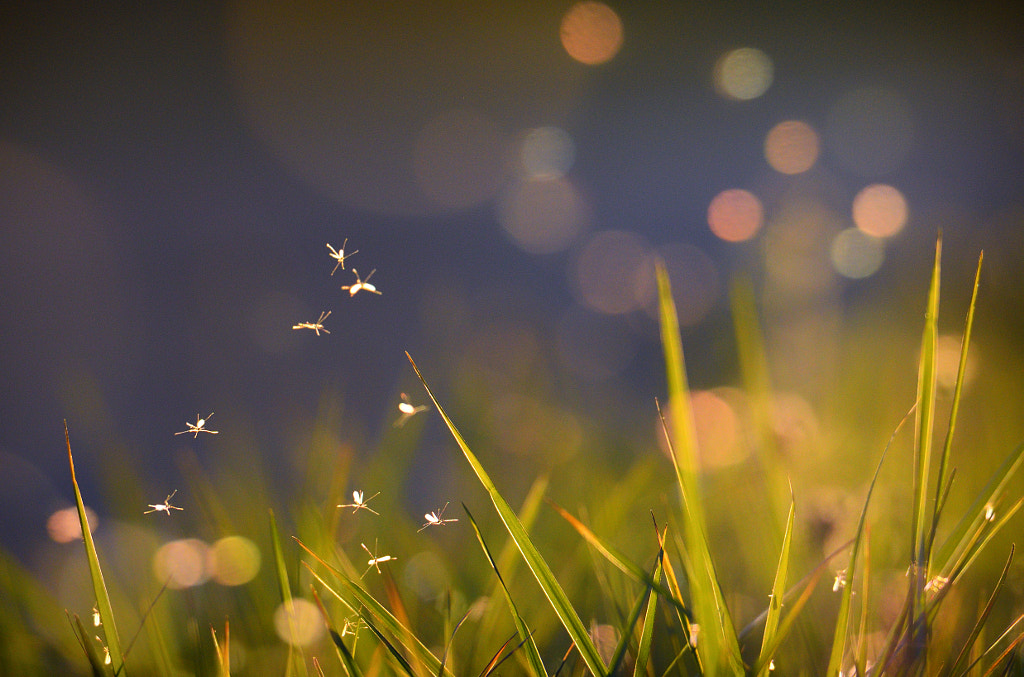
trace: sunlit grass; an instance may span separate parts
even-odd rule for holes
[[[182,461],[188,485],[175,495],[175,510],[155,511],[155,530],[212,542],[229,536],[249,539],[263,555],[257,577],[216,577],[213,560],[204,581],[154,593],[153,573],[110,566],[124,556],[117,539],[93,536],[78,479],[66,430],[70,474],[85,547],[76,606],[65,619],[48,591],[5,555],[0,565],[0,628],[6,638],[0,662],[3,674],[96,674],[341,675],[620,674],[646,675],[821,674],[979,674],[1008,666],[1024,633],[1010,614],[1021,600],[1012,585],[1013,550],[997,537],[1024,503],[1013,479],[1024,460],[1024,444],[1012,450],[997,465],[978,455],[978,468],[956,468],[958,422],[979,286],[980,260],[965,324],[956,380],[947,394],[938,387],[940,242],[925,302],[916,396],[901,404],[907,420],[858,436],[862,456],[875,471],[834,522],[840,547],[826,554],[806,532],[814,477],[791,476],[773,433],[771,378],[752,295],[744,282],[736,285],[732,301],[741,379],[750,402],[745,425],[756,452],[741,466],[714,470],[702,465],[680,332],[666,270],[657,268],[666,389],[652,392],[648,407],[668,454],[660,454],[651,429],[626,449],[636,457],[617,460],[586,450],[550,466],[496,452],[487,442],[486,416],[445,392],[445,375],[411,364],[433,408],[382,430],[376,454],[356,462],[357,437],[339,438],[341,412],[328,399],[308,429],[295,425],[297,486],[286,485],[247,456],[228,451],[217,465],[206,469],[194,456]],[[435,412],[452,440],[430,462],[447,470],[442,499],[428,508],[407,501],[416,446]],[[319,632],[304,633],[300,607],[314,611]],[[982,473],[977,477],[961,492],[960,475]],[[438,512],[448,502],[464,511]]]

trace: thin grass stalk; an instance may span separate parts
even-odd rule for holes
[[[374,619],[392,636],[401,641],[407,642],[406,647],[415,658],[430,672],[436,672],[440,666],[440,662],[426,646],[406,627],[402,625],[394,615],[351,577],[329,564],[300,540],[293,536],[296,543],[342,583],[360,606],[360,608],[334,590],[315,570],[308,562],[303,562],[307,569],[324,587],[330,593],[351,611],[367,622]],[[445,673],[451,675],[450,670]]]
[[[625,623],[618,643],[609,662],[609,675],[615,675],[619,674],[628,649],[636,630],[636,626],[651,597],[652,590],[651,586],[645,586],[644,590],[637,598]]]
[[[1005,582],[1008,572],[1014,556],[1015,546],[1011,545],[1010,553],[989,599],[972,630],[953,663],[940,672],[940,677],[944,677],[955,673],[960,664],[967,659],[974,644],[980,636],[986,621],[992,610]]]
[[[488,493],[499,516],[520,550],[525,561],[543,590],[556,614],[577,646],[584,661],[594,675],[601,677],[607,673],[607,669],[580,618],[550,568],[516,515],[488,475],[432,392],[411,356],[406,353],[419,379],[480,482]]]
[[[867,513],[871,498],[883,463],[887,453],[899,431],[912,412],[916,409],[916,404],[907,413],[897,426],[889,439],[873,474],[859,519],[848,566],[846,570],[846,583],[843,587],[829,662],[826,674],[830,677],[839,676],[847,644],[847,632],[849,623],[851,595],[856,572],[856,566],[865,528]]]
[[[499,570],[498,566],[491,554],[473,516],[464,503],[464,509],[483,551],[496,575],[500,587],[503,592],[514,623],[522,641],[526,644],[527,661],[535,677],[545,677],[547,673],[538,649],[531,632],[519,612]]]
[[[103,626],[106,645],[111,661],[111,666],[115,675],[126,675],[123,654],[109,597],[89,524],[84,502],[77,479],[70,444],[70,440],[67,422],[64,422],[67,452],[79,519],[88,563],[93,591]]]

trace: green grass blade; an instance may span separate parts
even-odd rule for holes
[[[122,652],[111,605],[94,542],[90,529],[84,503],[77,480],[70,444],[69,431],[65,420],[65,436],[72,482],[75,494],[76,502],[90,573],[93,590],[100,616],[111,661],[111,666],[115,675],[126,675],[124,657]]]
[[[290,635],[295,638],[298,634],[293,613],[293,600],[278,529],[274,513],[272,508],[269,512],[272,544],[274,553],[278,587],[288,622]],[[298,667],[299,674],[304,676],[308,675],[305,663],[300,651],[297,652],[293,643],[288,640],[289,654],[289,664],[295,663]],[[300,654],[298,658],[294,659],[296,653]]]
[[[361,672],[351,652],[345,644],[341,635],[337,631],[332,623],[328,613],[315,587],[311,583],[310,587],[312,595],[333,643],[340,662],[344,667],[349,677],[362,677]]]
[[[503,592],[515,625],[521,639],[525,644],[527,655],[527,661],[531,668],[535,677],[545,677],[547,673],[533,636],[519,612],[499,570],[498,566],[484,540],[475,519],[464,503],[463,507],[472,526],[477,539],[495,574]]]
[[[1015,546],[1011,545],[1010,553],[1001,574],[989,599],[984,609],[954,662],[947,668],[943,669],[941,676],[954,674],[961,663],[966,660],[972,647],[980,635],[984,625],[994,606],[996,600],[1004,584],[1012,561],[1014,556]]]
[[[633,672],[634,677],[641,677],[647,674],[647,669],[650,658],[653,639],[654,622],[656,617],[657,597],[658,593],[655,589],[648,598],[644,615],[644,619],[637,650],[637,654]],[[665,553],[660,549],[651,578],[657,583],[660,582],[662,571],[662,561]]]
[[[407,353],[414,369],[429,396],[482,485],[488,493],[497,512],[544,592],[556,614],[577,646],[584,661],[593,674],[600,677],[606,674],[607,669],[580,618],[549,567],[515,513],[502,496],[430,389],[415,363]]]
[[[106,677],[107,671],[104,665],[104,658],[101,657],[96,644],[95,645],[77,613],[74,617],[75,621],[73,628],[79,639],[82,649],[85,653],[94,677]]]
[[[635,633],[636,626],[649,601],[652,597],[652,590],[651,586],[646,586],[643,591],[637,598],[625,622],[621,636],[609,663],[609,675],[620,675],[620,669],[625,658],[627,650]]]
[[[308,563],[303,562],[312,575],[334,596],[348,608],[369,623],[374,620],[383,631],[394,637],[432,674],[437,674],[441,666],[440,660],[405,626],[385,607],[348,575],[329,564],[301,541],[293,536],[297,544],[338,579],[361,607],[357,606],[334,590]],[[450,671],[446,668],[444,673],[450,675]]]
[[[859,519],[848,566],[846,572],[846,584],[843,586],[829,663],[826,673],[827,677],[834,677],[840,674],[842,660],[845,654],[847,643],[847,632],[849,624],[851,596],[855,577],[857,560],[863,538],[869,504],[885,457],[899,431],[910,415],[916,408],[916,403],[899,423],[889,439],[873,474]]]
[[[923,587],[928,568],[927,534],[932,520],[927,516],[929,470],[935,414],[936,370],[938,330],[937,326],[938,314],[942,242],[940,236],[936,242],[935,259],[927,301],[924,330],[922,335],[916,400],[917,406],[914,453],[912,532],[911,555],[913,567],[912,573],[918,593],[915,602],[923,601]]]
[[[758,674],[762,677],[766,677],[773,656],[767,652],[776,634],[781,616],[782,601],[786,591],[791,542],[795,517],[795,499],[791,494],[791,500],[783,542],[782,550],[773,585],[769,604],[758,662],[764,666]]]
[[[938,570],[944,570],[954,558],[959,559],[967,546],[972,541],[972,536],[986,521],[987,509],[1001,504],[1008,483],[1024,463],[1024,443],[1012,450],[995,471],[985,486],[977,495],[974,501],[951,532],[935,557]]]
[[[963,334],[957,375],[954,388],[948,427],[938,468],[938,480],[936,484],[936,507],[928,543],[930,551],[934,544],[934,536],[938,521],[939,511],[944,502],[942,495],[948,472],[949,463],[955,427],[967,365],[968,351],[973,325],[983,259],[983,252],[979,257],[973,289]]]
[[[806,604],[825,571],[825,567],[818,567],[810,574],[806,585],[797,599],[791,606],[785,619],[781,622],[768,647],[763,653],[769,656],[774,655],[792,629],[802,610]],[[760,659],[753,667],[752,673],[757,674],[770,666],[770,658],[767,663],[761,664]]]
[[[670,412],[672,425],[669,443],[680,489],[684,511],[683,520],[685,542],[692,555],[694,570],[690,585],[695,617],[704,629],[698,651],[704,655],[706,673],[713,676],[722,665],[734,673],[742,670],[738,639],[722,597],[710,554],[706,534],[705,512],[697,481],[697,454],[696,437],[677,315],[668,275],[663,263],[659,262],[656,266],[661,336],[665,358]]]

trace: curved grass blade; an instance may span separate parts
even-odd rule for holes
[[[678,606],[681,611],[685,611],[684,605],[673,597],[673,593],[666,587],[661,585],[644,570],[591,531],[587,526],[566,510],[550,499],[545,501],[561,516],[602,556],[633,580],[652,588],[667,598],[669,602]]]
[[[503,643],[497,652],[493,655],[480,673],[480,677],[486,677],[504,661],[512,652],[502,658],[502,654],[507,646],[514,640],[518,633],[514,631],[511,636]]]
[[[602,677],[607,673],[607,669],[580,618],[549,567],[515,513],[498,491],[488,475],[430,389],[411,356],[406,353],[420,381],[479,480],[488,493],[497,512],[544,592],[556,614],[577,646],[584,661],[595,676]]]
[[[999,645],[1010,633],[1013,629],[1024,620],[1024,615],[1021,615],[1002,633],[998,639],[989,646],[984,653],[969,664],[965,670],[959,674],[964,677],[970,673],[976,665],[982,661],[985,657],[994,652]],[[1020,634],[1014,639],[996,662],[986,671],[985,675],[989,675],[994,668],[1006,653],[1014,648],[1024,638],[1024,634]]]
[[[777,631],[781,615],[782,601],[786,589],[791,542],[795,516],[795,499],[791,489],[791,500],[780,558],[773,584],[758,663],[765,666],[758,674],[762,677],[767,677],[768,671],[773,655],[766,651],[771,644]]]
[[[330,618],[324,605],[314,586],[311,583],[310,587],[311,593],[320,612],[322,619],[335,646],[340,661],[345,668],[347,674],[351,677],[362,677],[361,672],[353,657],[351,652],[345,644],[342,637],[331,623]]]
[[[463,507],[472,526],[483,551],[494,571],[503,592],[515,625],[520,636],[526,647],[527,659],[535,677],[545,677],[547,673],[537,646],[529,629],[520,614],[502,577],[497,564],[493,558],[484,540],[477,524],[472,514],[463,502]]]
[[[90,573],[90,577],[102,624],[113,671],[115,675],[126,675],[123,653],[121,649],[111,604],[106,587],[80,489],[77,481],[66,419],[64,423],[69,464],[76,502]]]
[[[437,673],[441,666],[439,661],[430,650],[417,639],[410,629],[402,625],[394,615],[354,580],[346,574],[329,564],[296,537],[292,539],[339,580],[362,608],[358,607],[334,590],[307,562],[302,562],[313,576],[335,597],[354,613],[358,614],[368,625],[374,618],[383,630],[400,641],[411,654],[431,673]],[[446,669],[444,674],[451,675],[451,671]]]
[[[846,649],[850,610],[850,604],[859,551],[863,538],[868,507],[885,457],[895,438],[910,415],[918,407],[915,403],[896,427],[889,440],[876,467],[862,508],[846,574],[846,584],[843,588],[829,663],[826,675],[833,677],[840,674],[841,664]]]
[[[1007,576],[1009,568],[1014,556],[1015,546],[1011,545],[1010,553],[1001,574],[989,599],[984,609],[954,662],[947,668],[943,669],[940,675],[944,676],[953,674],[961,663],[966,660],[972,647],[977,640],[1001,590]]]
[[[470,610],[468,608],[466,612],[456,625],[452,632],[448,642],[445,648],[440,662],[441,664],[436,677],[443,677],[445,664],[456,633],[468,617]]]
[[[640,677],[647,674],[647,668],[649,663],[653,638],[653,633],[657,602],[657,593],[655,589],[649,597],[644,615],[644,620],[638,644],[637,654],[633,673],[634,677]],[[652,577],[655,583],[660,582],[662,571],[663,550],[659,550]]]

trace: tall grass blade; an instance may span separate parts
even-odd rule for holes
[[[657,599],[658,594],[656,589],[648,598],[639,640],[636,659],[633,672],[634,677],[641,677],[647,674],[647,670],[650,659],[653,637],[654,623],[656,615]],[[660,582],[662,571],[663,550],[659,550],[652,576],[655,583]]]
[[[515,625],[521,639],[525,643],[527,655],[527,661],[530,666],[535,677],[545,677],[547,673],[537,646],[529,629],[520,614],[502,577],[497,564],[491,554],[473,516],[464,503],[463,507],[472,526],[477,539],[495,574],[503,592]]]
[[[795,499],[791,490],[791,500],[780,558],[772,588],[758,662],[765,667],[758,673],[760,677],[766,677],[773,658],[767,651],[775,636],[781,616],[782,603],[786,590],[790,552],[795,516]]]
[[[807,582],[800,595],[791,606],[785,618],[780,624],[770,643],[763,653],[769,656],[773,656],[794,627],[795,623],[799,618],[802,610],[808,601],[825,571],[825,567],[818,567],[807,577]],[[753,667],[752,673],[757,674],[770,667],[771,658],[763,665],[759,659]]]
[[[936,485],[936,507],[928,542],[930,564],[931,549],[934,545],[934,538],[937,527],[940,507],[944,504],[942,493],[947,477],[950,456],[963,385],[967,367],[968,350],[972,331],[984,252],[979,256],[971,299],[966,320],[963,334],[957,375],[954,387],[948,427],[938,468],[938,479]],[[927,575],[930,577],[932,572],[930,567]]]
[[[72,482],[75,494],[77,510],[84,542],[93,590],[100,616],[111,661],[111,666],[115,675],[126,675],[124,657],[122,652],[111,605],[91,531],[84,503],[77,480],[70,444],[69,432],[66,421],[64,422],[67,450]]]
[[[868,508],[884,459],[896,436],[910,415],[917,408],[916,403],[899,423],[889,439],[873,474],[859,519],[848,566],[845,575],[846,584],[843,586],[829,663],[826,673],[829,677],[839,676],[846,650],[850,611],[850,604],[859,551],[863,538]]]
[[[437,673],[441,666],[440,662],[429,649],[418,640],[408,627],[403,626],[394,615],[351,577],[329,564],[301,541],[293,536],[295,542],[341,582],[359,605],[357,606],[334,590],[307,562],[302,562],[320,584],[351,611],[356,613],[368,623],[374,620],[383,630],[403,643],[405,647],[428,672]],[[446,669],[445,674],[452,674]]]
[[[274,552],[275,564],[279,591],[288,622],[290,637],[297,637],[298,633],[293,612],[294,605],[278,529],[274,513],[272,508],[269,512],[272,544]],[[298,674],[307,677],[308,673],[301,651],[296,651],[293,641],[288,641],[289,653],[288,663],[290,667],[293,663],[298,666]]]
[[[497,512],[544,592],[556,614],[577,646],[584,661],[594,675],[602,677],[607,673],[607,669],[580,618],[549,567],[515,513],[498,491],[488,475],[430,389],[412,358],[406,353],[417,375],[435,406],[482,485],[488,493]]]
[[[934,266],[926,304],[925,322],[921,343],[916,402],[917,408],[915,431],[913,484],[913,505],[911,535],[911,585],[914,592],[911,599],[909,618],[914,633],[912,650],[923,658],[927,656],[926,650],[928,630],[927,625],[916,623],[917,614],[916,610],[922,608],[926,600],[924,590],[929,569],[929,535],[933,521],[927,511],[929,496],[929,474],[935,413],[937,347],[938,331],[937,325],[938,315],[942,241],[940,235],[936,243]]]
[[[217,673],[218,677],[230,677],[230,637],[229,622],[225,619],[225,626],[223,644],[218,640],[215,629],[211,626],[211,633],[217,660]]]
[[[665,357],[670,411],[672,424],[669,444],[682,498],[684,535],[687,548],[692,554],[693,574],[690,585],[695,618],[703,630],[698,652],[702,654],[706,673],[713,676],[721,667],[734,674],[743,670],[737,637],[722,596],[708,547],[704,507],[697,483],[697,445],[678,320],[667,272],[661,261],[656,267],[661,335]]]

